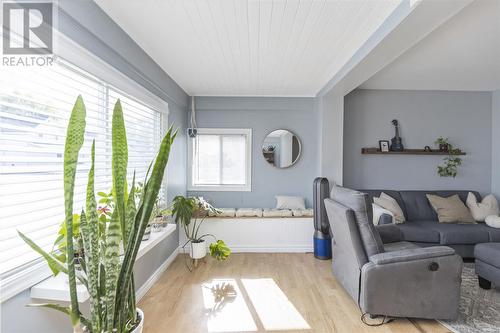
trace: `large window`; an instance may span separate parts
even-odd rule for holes
[[[213,129],[203,128],[198,130],[196,137],[189,139],[189,190],[194,191],[251,191],[251,129]]]
[[[90,152],[92,141],[96,140],[96,181],[95,186],[97,191],[108,191],[111,186],[111,117],[114,104],[119,97],[123,108],[127,132],[129,155],[128,171],[130,179],[134,170],[139,181],[144,179],[150,162],[154,159],[162,134],[166,128],[167,111],[165,102],[153,106],[138,99],[79,68],[61,60],[52,67],[3,68],[0,80],[0,277],[6,277],[39,260],[39,256],[18,237],[17,230],[24,232],[45,250],[50,250],[57,235],[57,231],[64,218],[63,162],[66,128],[72,107],[79,93],[83,96],[87,111],[85,141],[79,156],[75,187],[74,208],[76,213],[84,206],[87,177],[90,165]]]

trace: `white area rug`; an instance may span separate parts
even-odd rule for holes
[[[475,273],[473,263],[465,263],[463,269],[462,277],[461,298],[459,309],[459,318],[455,321],[439,321],[446,327],[456,333],[496,333],[500,332],[500,289],[496,289],[484,290],[479,287],[477,277]]]

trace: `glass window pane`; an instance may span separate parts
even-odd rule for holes
[[[222,137],[223,161],[222,180],[222,184],[229,185],[244,185],[246,182],[246,137],[243,135],[225,135]]]
[[[220,184],[221,153],[220,136],[216,135],[198,135],[196,139],[195,161],[196,165],[195,170],[195,184],[200,185],[213,185]]]

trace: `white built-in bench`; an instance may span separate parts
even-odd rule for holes
[[[200,229],[199,235],[208,233],[215,235],[218,239],[222,239],[231,248],[232,252],[312,252],[313,248],[313,234],[314,230],[312,217],[288,217],[274,218],[252,217],[209,217],[203,223]],[[180,228],[179,246],[185,245],[186,238],[182,228]],[[207,243],[213,242],[211,238],[207,238]]]

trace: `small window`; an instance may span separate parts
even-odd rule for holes
[[[189,138],[188,164],[190,169],[188,182],[189,182],[188,190],[193,191],[251,191],[251,145],[252,147],[251,129],[217,129],[199,128],[195,138]]]

